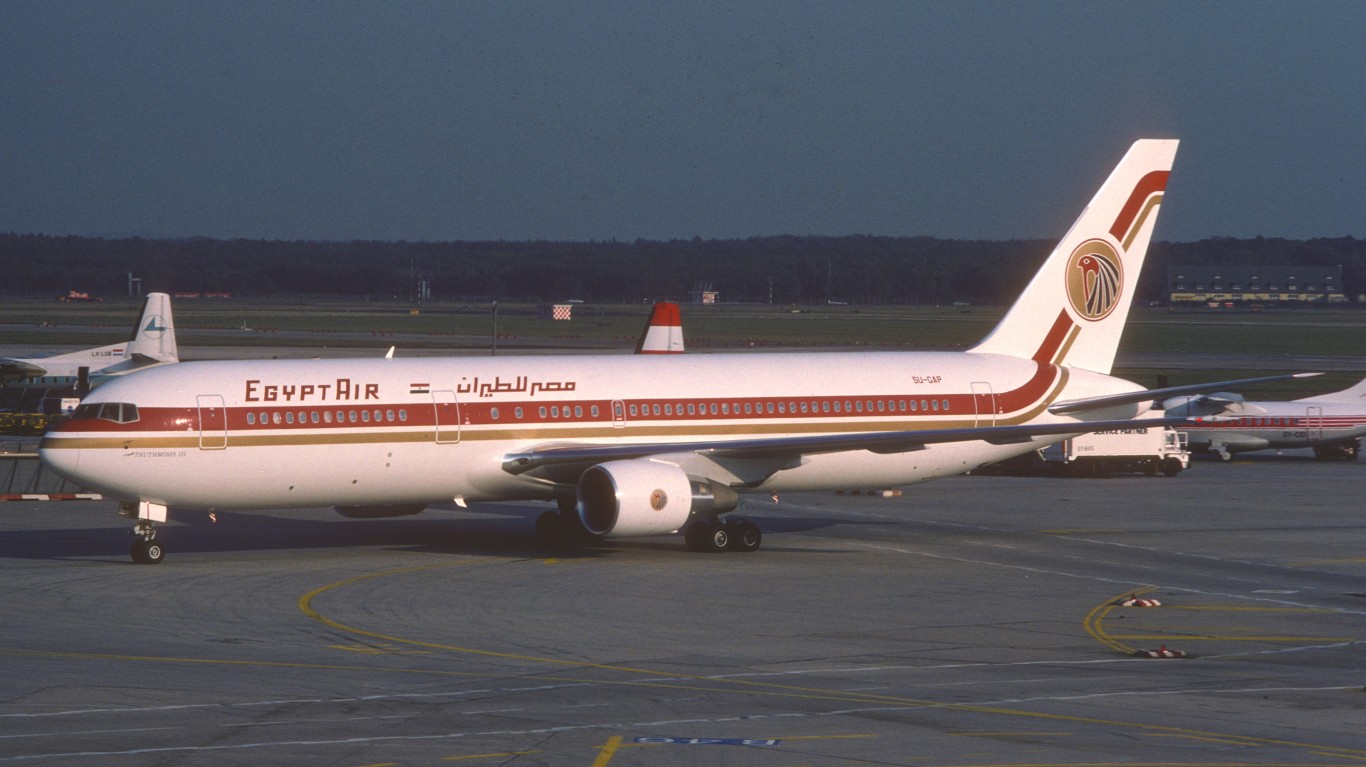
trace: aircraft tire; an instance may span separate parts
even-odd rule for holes
[[[748,521],[741,521],[732,524],[731,537],[728,548],[737,551],[748,553],[758,550],[762,542],[762,532],[756,524]]]
[[[147,540],[139,539],[133,543],[130,552],[132,560],[138,564],[160,564],[164,558],[165,551],[163,546],[154,539]]]
[[[563,543],[565,536],[564,526],[559,513],[554,511],[546,511],[537,517],[535,527],[535,537],[538,543],[551,546]]]
[[[685,544],[689,550],[697,552],[704,552],[709,550],[709,538],[712,524],[705,522],[695,522],[685,527],[684,534]]]
[[[712,526],[707,539],[709,551],[717,553],[726,551],[731,547],[731,543],[734,537],[731,530],[724,524],[716,524]]]

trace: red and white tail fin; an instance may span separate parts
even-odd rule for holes
[[[671,302],[657,302],[653,308],[649,322],[639,339],[635,353],[640,354],[677,354],[685,352],[679,304]]]
[[[1177,149],[1177,140],[1146,139],[1135,142],[1020,296],[993,331],[970,352],[1025,356],[1040,362],[1071,366],[1106,374],[1110,373]]]

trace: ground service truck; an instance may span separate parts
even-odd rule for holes
[[[1167,476],[1174,476],[1189,466],[1189,452],[1186,447],[1184,434],[1164,427],[1136,427],[1127,429],[1095,432],[1063,441],[1040,451],[1040,456],[1046,463],[1049,471],[1062,475],[1079,476],[1105,476],[1116,473],[1139,472],[1151,476],[1161,472]]]

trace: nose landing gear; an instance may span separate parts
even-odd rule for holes
[[[125,503],[121,505],[119,513],[124,516],[136,519],[133,532],[139,538],[130,547],[130,556],[136,564],[158,564],[164,559],[165,549],[156,539],[155,523],[167,521],[167,509],[165,505],[144,501],[136,503]]]

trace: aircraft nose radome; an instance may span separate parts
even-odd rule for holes
[[[80,482],[79,472],[80,451],[75,449],[52,448],[45,441],[39,445],[39,457],[42,464],[65,478],[74,482]]]

